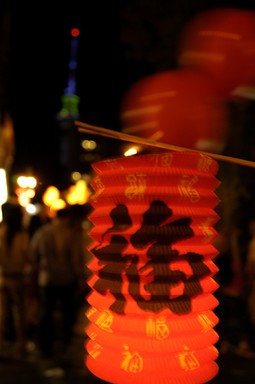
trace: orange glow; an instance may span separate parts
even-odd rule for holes
[[[87,297],[89,307],[86,313],[89,323],[85,331],[87,335],[85,364],[92,373],[104,380],[118,384],[127,383],[147,383],[200,384],[212,379],[218,373],[218,366],[215,361],[219,355],[215,345],[220,337],[214,329],[219,320],[213,312],[219,301],[213,295],[218,286],[217,282],[213,278],[218,269],[212,259],[218,254],[212,243],[218,236],[213,226],[219,218],[214,209],[220,201],[215,192],[219,184],[216,174],[219,166],[213,159],[199,153],[185,152],[163,153],[119,158],[103,161],[93,164],[95,176],[91,183],[95,192],[91,199],[94,209],[88,218],[94,225],[89,233],[93,241],[89,249],[92,257],[88,267],[92,273],[87,282],[91,289]]]
[[[131,314],[125,318],[125,322],[123,322],[123,317],[107,309],[101,310],[93,306],[91,306],[86,313],[87,318],[92,322],[109,332],[134,332],[138,335],[143,335],[144,337],[155,332],[156,338],[162,337],[161,332],[165,329],[169,334],[169,330],[171,330],[171,335],[177,335],[184,332],[202,332],[211,328],[218,324],[219,319],[212,310],[207,310],[202,312],[196,313],[180,316],[169,315],[166,311],[164,314],[154,314],[150,313],[146,314]],[[156,334],[159,332],[158,337]]]

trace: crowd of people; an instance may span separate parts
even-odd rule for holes
[[[29,221],[25,220],[25,212],[19,204],[5,203],[2,207],[2,221],[0,225],[0,359],[5,358],[7,352],[14,358],[22,358],[26,356],[28,344],[33,342],[42,359],[51,359],[56,351],[56,344],[63,353],[70,345],[79,308],[84,302],[89,289],[86,283],[89,272],[87,265],[90,257],[89,248],[91,240],[89,236],[90,224],[89,220],[90,206],[72,206],[57,211],[54,217],[31,216]],[[219,300],[219,304],[215,311],[220,320],[216,328],[219,334],[219,349],[221,353],[232,352],[247,358],[255,359],[255,219],[251,218],[246,227],[218,231],[219,235],[214,245],[219,250],[215,262],[219,269],[215,277],[219,284],[219,289],[214,293]],[[11,349],[6,347],[11,345]]]
[[[7,357],[16,358],[25,358],[29,344],[33,343],[41,358],[49,359],[53,358],[58,342],[58,348],[63,352],[69,348],[72,339],[74,327],[79,309],[85,298],[87,291],[86,280],[88,276],[87,262],[89,255],[88,247],[90,239],[88,235],[89,226],[85,227],[83,223],[88,223],[89,205],[79,206],[72,206],[58,210],[54,217],[31,216],[28,221],[24,210],[19,204],[6,202],[2,207],[2,221],[0,225],[0,360]]]

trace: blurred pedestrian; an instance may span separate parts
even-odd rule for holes
[[[30,246],[30,256],[38,276],[39,299],[38,340],[38,344],[43,357],[48,358],[52,357],[54,353],[55,342],[59,339],[62,343],[61,348],[63,352],[70,344],[76,319],[76,313],[77,307],[76,303],[77,291],[79,288],[79,284],[84,274],[84,268],[85,262],[81,234],[72,223],[70,215],[70,209],[66,208],[58,210],[55,218],[48,223],[41,226],[35,233],[32,238]],[[58,328],[56,325],[56,314],[60,314]]]
[[[25,352],[26,336],[26,331],[24,301],[24,281],[28,264],[28,258],[29,236],[23,224],[23,211],[21,206],[17,204],[5,203],[2,207],[3,220],[0,226],[0,354],[4,355],[5,343],[5,337],[8,326],[8,321],[13,321],[14,339],[14,349],[13,353],[18,357],[22,357]]]
[[[31,239],[37,229],[39,229],[42,225],[48,221],[47,217],[43,217],[40,213],[38,213],[31,216],[30,217],[29,221],[27,225],[27,229],[30,237]]]
[[[26,322],[27,344],[27,350],[32,351],[35,349],[36,337],[38,325],[38,299],[39,295],[38,290],[38,277],[35,271],[30,263],[30,269],[31,270],[27,271],[25,283],[25,296]],[[48,221],[47,216],[44,217],[40,212],[30,216],[26,226],[29,236],[29,242],[31,241],[34,234],[40,227]]]
[[[92,206],[88,203],[82,205],[75,204],[70,207],[71,226],[77,231],[76,235],[80,242],[80,246],[83,250],[84,260],[84,273],[81,277],[79,284],[79,290],[77,293],[77,304],[78,308],[84,308],[85,300],[86,296],[90,290],[90,288],[87,283],[87,281],[91,275],[88,265],[91,260],[91,253],[89,252],[89,248],[92,243],[92,238],[88,235],[93,226],[91,222],[88,218],[90,213],[92,210]]]

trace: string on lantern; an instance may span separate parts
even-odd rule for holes
[[[94,225],[90,233],[93,242],[90,249],[92,259],[88,266],[92,273],[88,281],[91,291],[86,298],[90,306],[86,314],[89,320],[86,332],[88,339],[86,343],[86,365],[91,372],[102,379],[114,383],[200,383],[208,381],[218,373],[218,366],[216,361],[218,354],[215,344],[218,340],[218,335],[213,328],[219,321],[213,310],[219,304],[213,294],[218,287],[213,277],[218,270],[213,261],[217,251],[212,244],[217,236],[214,226],[219,218],[214,209],[219,201],[215,191],[219,184],[216,174],[218,169],[218,163],[206,155],[190,152],[166,152],[146,155],[106,160],[93,164],[95,176],[91,183],[94,190],[92,201],[93,211],[90,215],[90,219]]]

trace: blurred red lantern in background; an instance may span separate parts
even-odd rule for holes
[[[90,322],[86,328],[88,339],[86,343],[86,365],[92,373],[104,380],[113,383],[147,383],[191,384],[207,382],[217,374],[218,366],[215,361],[219,354],[214,345],[218,340],[218,335],[213,328],[219,322],[213,310],[219,304],[213,293],[219,286],[212,277],[218,270],[213,261],[218,252],[212,244],[218,236],[213,225],[220,219],[214,210],[219,201],[214,191],[220,183],[216,177],[218,165],[212,158],[198,153],[184,152],[162,153],[107,160],[92,164],[96,175],[92,181],[94,192],[92,200],[93,211],[90,215],[90,219],[94,225],[90,233],[93,243],[91,247],[92,260],[89,265],[92,275],[88,282],[91,287],[91,293],[86,297],[90,306],[86,314]]]
[[[180,38],[179,44],[178,61],[181,68],[193,68],[203,71],[212,77],[218,84],[221,88],[223,95],[227,96],[237,87],[244,84],[248,85],[255,80],[255,12],[247,10],[243,10],[231,8],[217,8],[200,13],[192,20],[191,20],[184,30]]]
[[[121,106],[121,113],[122,131],[138,136],[164,142],[169,144],[198,150],[214,152],[220,152],[223,150],[228,133],[229,117],[229,112],[225,100],[220,99],[219,94],[219,90],[215,82],[206,75],[194,70],[188,70],[176,69],[178,70],[167,71],[155,74],[142,79],[133,85],[126,93],[123,98]]]

